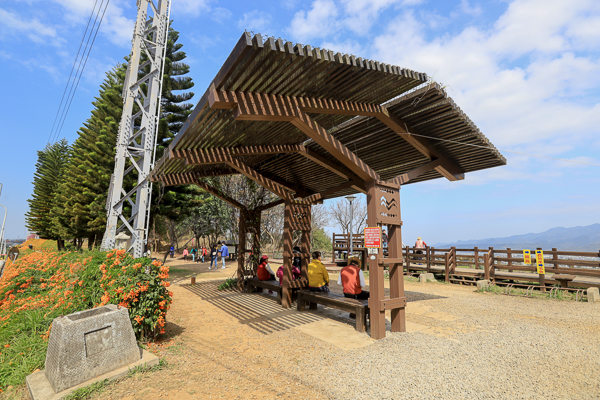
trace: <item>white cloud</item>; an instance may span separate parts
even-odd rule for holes
[[[39,21],[37,18],[29,19],[23,18],[18,14],[5,9],[0,8],[0,20],[3,22],[0,25],[0,34],[4,37],[9,35],[13,37],[24,35],[34,42],[42,44],[43,43],[56,45],[58,37],[57,34],[56,29]]]
[[[560,13],[566,9],[559,4],[554,11],[548,4],[531,0],[517,0],[510,4],[507,11],[489,31],[468,26],[457,34],[427,39],[427,26],[410,11],[405,12],[393,21],[384,33],[374,39],[375,59],[430,73],[435,72],[435,80],[450,86],[446,90],[499,148],[524,145],[528,152],[548,155],[559,154],[576,146],[580,146],[600,132],[600,104],[587,104],[584,95],[598,90],[600,83],[600,63],[597,58],[574,52],[575,45],[568,37],[565,28],[571,24],[569,16],[582,14],[584,9],[568,10],[566,17]],[[536,17],[526,22],[525,16],[531,10],[544,8],[545,19]],[[586,7],[589,3],[579,2],[581,7]],[[592,14],[588,17],[593,19],[597,16]]]
[[[331,0],[317,0],[312,3],[312,7],[308,12],[304,11],[298,11],[293,18],[290,29],[292,35],[300,41],[305,41],[312,38],[325,36],[335,31],[335,18],[338,15],[339,11],[335,3]]]
[[[460,2],[459,8],[463,13],[476,17],[480,15],[481,15],[482,11],[481,7],[477,6],[471,6],[468,0],[461,0],[461,4]]]
[[[172,15],[187,16],[197,17],[204,12],[207,12],[211,10],[210,4],[213,1],[209,0],[177,0],[172,2]]]
[[[262,32],[270,27],[272,16],[268,13],[263,12],[261,11],[255,10],[248,13],[244,13],[242,18],[238,22],[238,28],[240,29],[251,30],[255,31]]]

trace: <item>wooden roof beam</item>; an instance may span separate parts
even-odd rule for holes
[[[429,162],[419,167],[415,168],[408,172],[397,176],[389,180],[386,182],[401,185],[431,170],[436,168],[441,165],[442,161],[438,159]]]
[[[203,149],[191,150],[187,149],[181,150],[172,150],[172,158],[182,158],[189,159],[195,156],[195,151],[207,157],[230,156],[264,155],[275,154],[292,153],[300,151],[305,146],[299,145],[266,145],[262,146],[249,146],[241,147],[221,148]]]
[[[239,160],[240,159],[232,158],[226,163],[230,166],[235,169],[240,173],[251,179],[268,190],[275,194],[283,199],[292,200],[294,196],[293,195],[293,189],[288,188],[276,183],[273,181],[260,174],[250,167]]]
[[[322,192],[314,194],[310,196],[303,198],[303,201],[312,204],[319,203],[330,196],[343,190],[352,187],[356,185],[356,181],[348,181],[343,183],[332,188],[326,190]]]

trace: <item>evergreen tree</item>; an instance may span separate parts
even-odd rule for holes
[[[118,124],[121,118],[122,108],[121,94],[126,68],[126,64],[120,64],[107,73],[98,95],[93,103],[92,115],[78,132],[79,136],[73,146],[73,153],[65,179],[61,186],[58,202],[53,208],[53,215],[56,221],[69,237],[80,238],[84,237],[88,238],[88,246],[92,246],[94,242],[98,243],[104,232],[106,225],[106,204],[110,181],[114,168],[114,158],[115,146],[118,134]]]
[[[48,144],[44,150],[38,152],[38,161],[36,164],[36,172],[34,173],[33,190],[32,198],[28,200],[30,207],[29,211],[26,215],[26,224],[29,230],[38,233],[41,238],[57,240],[59,249],[63,247],[63,238],[61,235],[61,230],[55,223],[51,214],[51,210],[60,184],[64,177],[64,173],[70,156],[69,145],[65,138],[53,144]]]

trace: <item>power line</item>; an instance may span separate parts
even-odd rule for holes
[[[96,0],[92,9],[85,29],[81,39],[78,51],[74,60],[72,68],[61,99],[49,137],[48,143],[56,141],[60,134],[68,113],[82,74],[86,64],[100,26],[104,17],[108,4],[110,0],[107,0],[106,4],[101,0],[97,10],[98,0]],[[104,8],[100,22],[96,25],[102,8],[104,4]],[[86,46],[82,46],[87,36]],[[94,20],[90,29],[90,22],[94,19]],[[89,40],[93,37],[91,45]],[[82,61],[85,56],[85,62]]]
[[[497,150],[501,152],[505,152],[534,157],[543,158],[561,161],[582,164],[596,166],[600,166],[600,164],[586,162],[574,160],[539,155],[508,150],[497,149],[494,147],[485,146],[467,143],[457,141],[448,139],[444,139],[436,137],[418,134],[409,132],[409,135],[421,137],[440,141],[454,143],[463,145],[468,146],[480,148],[484,149]]]
[[[50,144],[58,116],[62,107],[63,101],[71,80],[72,75],[75,68],[75,65],[79,57],[80,52],[90,24],[98,0],[95,0],[95,2],[91,12],[83,35],[81,39],[77,54],[73,62],[72,68],[64,90],[62,96],[53,124],[51,130],[48,140],[48,144]]]
[[[75,93],[77,89],[82,75],[86,65],[93,46],[95,42],[100,26],[102,22],[107,8],[110,0],[107,0],[106,4],[103,11],[102,15],[94,33],[94,36],[90,45],[83,65],[79,71],[79,77],[76,76],[77,81],[74,87],[73,93],[69,101],[69,103],[63,118],[60,128],[57,132],[55,140],[57,140],[61,132],[68,113],[74,97]],[[86,44],[86,49],[88,44],[91,37],[91,33]],[[98,17],[99,11],[95,18],[94,25]],[[98,12],[102,6],[101,2]],[[85,55],[85,49],[84,52]]]

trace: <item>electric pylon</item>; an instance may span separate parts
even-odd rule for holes
[[[107,250],[114,248],[117,234],[124,231],[130,234],[131,244],[128,250],[133,250],[133,256],[137,258],[143,255],[147,241],[148,224],[152,190],[152,185],[147,179],[154,163],[160,107],[162,81],[168,34],[170,0],[158,0],[156,5],[154,0],[137,0],[138,11],[133,36],[131,53],[123,89],[123,110],[116,147],[115,168],[111,180],[107,201],[107,225],[101,248]],[[132,176],[127,181],[136,182],[127,191],[124,185],[126,176]]]

